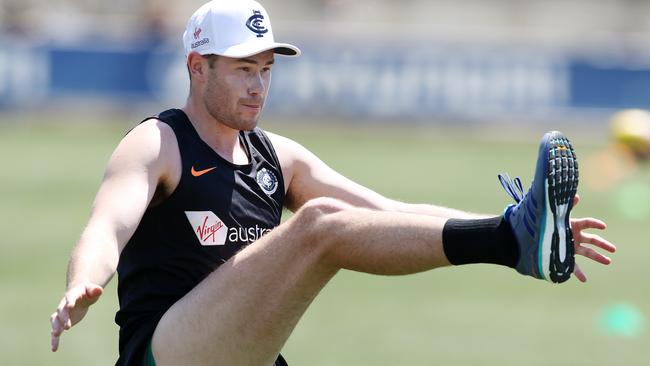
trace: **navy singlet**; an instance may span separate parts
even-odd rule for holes
[[[240,132],[240,140],[249,157],[249,165],[235,165],[220,156],[201,139],[184,112],[177,109],[170,109],[155,117],[171,127],[177,138],[182,164],[182,174],[177,188],[162,202],[147,208],[137,229],[121,253],[118,265],[118,292],[120,307],[114,320],[120,327],[118,366],[141,366],[145,357],[145,350],[158,322],[166,311],[220,265],[244,247],[279,225],[284,201],[284,184],[279,161],[268,137],[259,129]],[[280,355],[275,365],[287,365]]]

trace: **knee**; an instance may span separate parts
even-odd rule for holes
[[[301,214],[308,217],[312,218],[316,218],[321,217],[325,215],[339,212],[344,210],[353,208],[354,207],[340,200],[332,198],[326,197],[320,197],[308,201],[298,210],[297,214]]]
[[[340,248],[347,248],[352,243],[350,233],[351,223],[362,218],[368,210],[352,206],[339,200],[328,198],[319,198],[306,202],[296,213],[292,219],[292,235],[297,235],[296,243],[300,249],[296,253],[301,253],[312,258],[317,258],[316,261],[328,269],[338,270],[341,266],[340,257],[336,254],[342,252]]]
[[[296,212],[295,217],[296,221],[300,222],[305,228],[312,228],[323,221],[326,217],[339,212],[350,209],[353,207],[344,202],[333,198],[325,197],[320,197],[308,201]]]
[[[338,221],[341,213],[347,211],[354,210],[354,207],[342,201],[336,199],[324,197],[320,197],[307,202],[294,214],[294,228],[302,235],[305,242],[313,244],[318,243],[323,243],[332,238],[332,234],[336,229],[339,224]]]

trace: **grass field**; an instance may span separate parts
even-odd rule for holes
[[[576,208],[574,216],[588,215],[604,219],[610,225],[605,235],[620,247],[609,269],[579,259],[591,282],[583,285],[574,280],[559,287],[517,275],[512,269],[483,265],[440,269],[422,274],[393,278],[341,272],[320,295],[299,324],[283,352],[291,365],[545,365],[650,365],[650,335],[641,322],[626,318],[624,313],[614,320],[633,330],[627,333],[600,325],[606,308],[623,303],[635,307],[646,317],[650,316],[650,290],[647,283],[650,248],[648,241],[650,217],[641,215],[648,201],[641,201],[638,216],[626,216],[620,208],[623,185],[596,192],[581,182],[582,204]],[[95,305],[85,320],[63,337],[60,351],[53,355],[49,350],[49,317],[64,290],[67,257],[83,226],[108,156],[126,130],[126,125],[32,124],[0,125],[0,226],[2,253],[0,257],[0,325],[3,333],[0,348],[0,365],[113,365],[117,354],[117,328],[112,319],[117,308],[116,281],[111,282],[99,303]],[[538,137],[518,141],[498,139],[457,130],[438,133],[433,129],[420,128],[408,133],[394,129],[330,128],[293,130],[280,126],[278,131],[297,139],[342,173],[388,196],[406,201],[435,203],[473,211],[499,213],[509,201],[495,177],[502,170],[521,177],[526,186],[530,181]],[[650,199],[642,188],[650,186],[650,166],[645,166],[625,182],[634,183],[633,202]],[[594,154],[605,144],[574,132],[570,135],[581,159]]]

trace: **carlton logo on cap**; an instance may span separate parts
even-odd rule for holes
[[[259,10],[254,10],[252,16],[247,19],[246,25],[249,29],[257,34],[257,37],[263,37],[264,33],[268,33],[268,29],[262,24],[264,17]]]

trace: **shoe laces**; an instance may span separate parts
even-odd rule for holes
[[[498,174],[499,181],[504,189],[514,200],[517,204],[523,200],[524,195],[523,186],[519,177],[512,179],[510,177],[506,172],[502,174]]]

